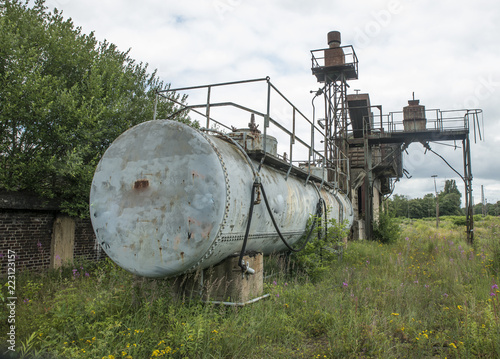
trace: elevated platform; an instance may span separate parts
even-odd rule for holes
[[[366,135],[369,145],[382,144],[395,144],[399,143],[444,141],[463,140],[467,137],[469,130],[467,129],[455,130],[439,130],[411,131],[405,132],[406,131],[390,132],[378,132],[374,131],[371,133]],[[347,141],[351,147],[362,146],[364,145],[364,138],[351,138]]]
[[[312,73],[317,77],[317,81],[321,83],[335,80],[340,74],[343,74],[346,80],[358,79],[357,67],[352,63],[349,64],[340,65],[334,66],[324,66],[312,68]]]
[[[343,80],[347,80],[358,79],[358,60],[353,48],[352,45],[333,48],[329,48],[314,50],[311,51],[312,57],[312,64],[311,68],[312,72],[316,77],[318,82],[331,82],[336,81],[343,77]]]

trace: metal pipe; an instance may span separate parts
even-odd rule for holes
[[[210,101],[211,91],[211,87],[209,86],[207,90],[207,99],[206,116],[206,128],[210,128],[209,124],[210,120]]]
[[[159,94],[157,92],[155,98],[154,109],[153,120],[156,120],[157,110],[157,106]]]
[[[209,86],[214,87],[230,85],[241,84],[247,83],[258,82],[269,81],[269,77],[265,77],[267,78],[261,78],[246,80],[236,81],[230,82],[218,83],[206,85],[202,85],[183,87],[163,90],[158,92],[162,93],[169,92],[180,91],[197,89],[209,87]]]
[[[250,304],[254,303],[262,299],[264,299],[270,296],[270,294],[265,294],[265,295],[249,300],[245,302],[235,302],[215,301],[202,301],[203,303],[208,304],[224,305],[229,306],[241,307]]]
[[[271,84],[269,80],[268,79],[267,103],[266,115],[264,117],[263,141],[263,150],[264,154],[261,160],[258,169],[259,173],[261,169],[267,155],[267,128],[269,127],[270,113],[270,106],[271,88]]]
[[[290,143],[289,156],[290,164],[292,164],[293,158],[293,144],[295,144],[295,109],[293,110],[292,121],[292,134],[290,137]],[[288,177],[288,174],[287,175]]]
[[[293,108],[308,122],[311,123],[311,121],[298,109],[277,89],[270,81],[269,83],[273,90],[278,94]]]
[[[206,106],[204,105],[198,105],[192,106],[186,105],[178,101],[169,98],[160,93],[159,95],[183,107],[182,109],[175,112],[165,119],[170,119],[174,117],[179,113],[183,111],[192,111],[201,116],[205,117],[207,115],[205,114],[204,114],[199,111],[195,110],[195,108],[202,108]],[[216,120],[212,118],[210,118],[211,121],[216,123],[216,124],[229,130],[233,130],[231,128]]]

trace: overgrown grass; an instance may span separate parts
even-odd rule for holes
[[[93,267],[89,263],[46,274],[18,273],[16,317],[17,354],[42,358],[235,358],[431,358],[500,357],[500,241],[500,218],[487,217],[476,221],[476,240],[474,246],[467,245],[463,226],[457,226],[455,218],[442,218],[439,230],[432,219],[401,222],[402,234],[398,240],[387,244],[366,241],[348,242],[342,257],[332,260],[330,267],[313,282],[304,275],[294,271],[280,272],[265,281],[265,292],[272,294],[269,298],[242,308],[207,305],[194,300],[186,301],[172,299],[169,281],[135,278],[108,261]],[[7,333],[5,304],[3,304],[1,333]]]

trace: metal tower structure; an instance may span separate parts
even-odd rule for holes
[[[481,128],[479,118],[483,112],[479,109],[471,109],[444,111],[437,109],[427,111],[414,97],[403,110],[383,115],[381,106],[371,106],[368,94],[347,95],[348,80],[358,79],[358,60],[352,46],[341,46],[341,37],[338,31],[328,32],[328,48],[312,50],[312,73],[323,86],[316,93],[316,97],[322,94],[324,98],[324,118],[317,121],[324,130],[324,149],[328,179],[352,199],[357,196],[360,219],[364,220],[365,238],[371,238],[374,213],[374,185],[376,181],[387,183],[391,178],[399,178],[403,176],[401,152],[414,142],[420,142],[429,151],[440,157],[463,180],[465,187],[465,206],[467,229],[467,238],[470,244],[474,239],[471,155],[469,133],[472,125],[475,141],[477,133],[481,137]],[[456,170],[441,156],[430,148],[430,143],[438,141],[458,141],[462,140],[464,170],[462,174]],[[375,124],[372,108],[378,108],[380,115],[380,125]],[[382,184],[378,193],[393,193],[386,185]],[[357,189],[361,192],[355,194],[351,191]],[[351,172],[356,173],[353,177],[351,182]]]
[[[329,48],[312,50],[312,72],[323,86],[316,95],[324,94],[324,119],[319,120],[320,125],[325,128],[324,151],[327,161],[328,181],[336,183],[339,188],[347,194],[350,190],[350,169],[348,157],[349,146],[348,141],[348,129],[347,102],[346,98],[348,85],[346,81],[358,78],[358,60],[352,46],[341,46],[341,36],[339,31],[328,32],[328,42]]]

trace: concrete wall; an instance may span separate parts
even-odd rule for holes
[[[61,214],[56,203],[42,200],[31,194],[13,192],[0,192],[0,274],[5,274],[7,266],[7,255],[9,250],[14,251],[16,255],[16,270],[46,270],[50,268],[56,268],[65,262],[71,263],[76,259],[98,260],[105,257],[105,253],[96,245],[95,236],[89,219],[74,219]]]
[[[365,187],[363,182],[361,182],[359,187],[355,189],[352,189],[352,201],[353,209],[355,214],[353,226],[353,240],[366,239],[365,230],[364,198]],[[378,221],[382,203],[382,197],[380,187],[381,187],[381,183],[379,179],[374,180],[373,191],[372,203],[373,213],[373,220],[374,222]],[[354,179],[359,174],[359,170],[352,172],[355,174]]]

